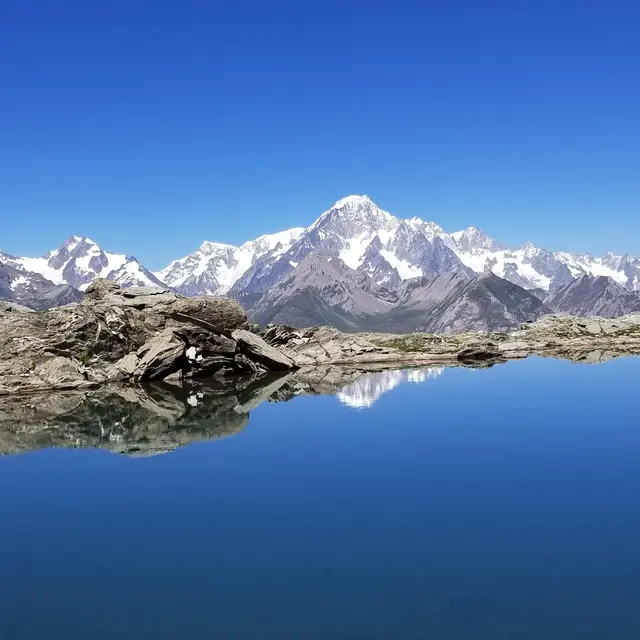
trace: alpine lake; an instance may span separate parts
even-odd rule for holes
[[[233,390],[169,385],[0,399],[0,640],[46,639],[417,640],[631,640],[640,639],[640,359],[630,357],[590,365],[536,357],[483,369],[456,367],[377,371],[357,375],[329,370],[304,379],[297,374],[238,384]]]

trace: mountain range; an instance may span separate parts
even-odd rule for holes
[[[238,247],[206,240],[196,251],[153,273],[132,257],[107,251],[88,238],[73,236],[57,249],[40,258],[15,257],[0,251],[0,298],[40,309],[76,301],[91,281],[100,276],[125,286],[147,286],[172,289],[185,295],[230,295],[246,306],[250,319],[258,323],[281,322],[297,326],[331,324],[345,330],[420,331],[440,332],[505,329],[552,312],[614,317],[640,309],[640,259],[608,253],[602,258],[565,252],[551,252],[528,243],[517,249],[508,248],[474,227],[448,234],[437,224],[416,218],[402,219],[382,210],[368,196],[350,196],[335,203],[307,228],[302,227],[260,237]]]

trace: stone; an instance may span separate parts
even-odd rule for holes
[[[195,325],[183,325],[179,323],[175,326],[175,331],[181,335],[187,342],[190,348],[195,349],[196,356],[208,357],[214,355],[224,355],[233,356],[237,350],[237,343],[232,339]]]
[[[242,354],[235,354],[234,360],[241,370],[245,372],[252,373],[258,373],[265,370],[260,366]]]
[[[232,331],[247,322],[244,312],[235,301],[213,296],[188,299],[171,292],[145,288],[122,289],[109,280],[95,280],[81,304],[57,308],[41,312],[17,312],[12,303],[0,308],[0,394],[40,391],[51,388],[67,388],[68,382],[58,375],[37,376],[33,371],[54,357],[63,357],[81,366],[84,379],[77,384],[126,380],[160,379],[177,370],[189,374],[189,363],[183,352],[193,344],[194,364],[206,358],[207,362],[194,367],[197,375],[217,374],[221,369],[226,377],[242,370],[234,358],[238,350],[237,342],[229,337]],[[196,315],[181,315],[176,308]],[[221,327],[214,323],[229,323]]]
[[[252,359],[263,365],[269,370],[289,370],[297,367],[294,362],[280,351],[266,343],[261,337],[243,329],[237,329],[232,333],[232,337],[237,343],[241,351]]]
[[[121,294],[126,298],[134,298],[144,296],[150,296],[161,295],[169,292],[170,290],[167,288],[159,288],[148,286],[142,286],[138,287],[129,287],[121,289]]]
[[[170,311],[171,316],[176,319],[191,322],[198,320],[205,322],[208,326],[204,327],[213,329],[220,334],[224,331],[230,332],[246,325],[247,321],[246,313],[239,303],[229,298],[214,296],[203,296],[195,298],[179,298],[172,305]]]
[[[286,325],[268,325],[265,330],[262,336],[267,343],[271,345],[277,345],[286,344],[293,340],[309,339],[314,330],[302,330],[293,328]]]
[[[236,302],[215,296],[189,299],[171,292],[142,288],[128,295],[113,282],[96,280],[91,286],[84,303],[38,312],[19,312],[12,303],[0,306],[0,394],[35,393],[53,389],[70,389],[123,380],[160,379],[177,372],[187,376],[209,376],[226,386],[238,372],[261,377],[265,371],[330,365],[351,366],[401,366],[421,364],[491,364],[535,354],[581,361],[596,361],[621,355],[640,354],[640,313],[612,319],[546,316],[516,331],[472,334],[438,335],[419,333],[400,335],[374,333],[360,334],[344,333],[329,327],[297,329],[280,325],[268,326],[261,336],[244,329],[245,314]],[[230,322],[229,326],[218,326],[219,321]],[[186,355],[187,348],[192,357],[191,362]]]
[[[97,278],[87,287],[84,293],[84,301],[93,301],[102,299],[112,292],[119,291],[120,289],[119,285],[112,281],[102,278]]]
[[[457,355],[457,359],[462,362],[469,362],[495,360],[504,359],[503,355],[495,346],[489,345],[483,346],[479,345],[477,346],[472,346],[461,350]]]
[[[47,387],[62,389],[85,389],[98,386],[98,383],[89,381],[82,371],[81,366],[68,358],[59,356],[50,359],[35,368],[32,375],[43,381]]]
[[[186,367],[187,361],[185,354],[186,345],[183,340],[169,328],[150,340],[138,350],[137,355],[139,359],[133,375],[134,380],[160,380],[169,375]]]
[[[124,377],[129,378],[133,376],[136,370],[139,361],[138,356],[134,353],[129,353],[115,363],[115,367],[122,373]]]
[[[218,355],[212,355],[214,356],[203,357],[191,363],[191,372],[194,377],[210,376],[221,370],[234,366],[234,360],[224,356]]]
[[[0,313],[35,313],[34,309],[13,302],[9,302],[0,300]]]

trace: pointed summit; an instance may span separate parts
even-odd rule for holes
[[[366,195],[350,195],[339,200],[333,205],[332,209],[341,208],[350,205],[362,205],[366,204],[375,206],[371,199]]]
[[[462,231],[452,234],[461,250],[466,252],[481,251],[489,251],[493,252],[506,249],[503,245],[487,236],[481,229],[471,226]]]
[[[399,221],[387,212],[381,209],[366,195],[353,195],[340,199],[329,209],[322,214],[310,228],[329,228],[343,238],[348,238],[365,233],[374,234],[380,230],[389,231],[396,227]]]

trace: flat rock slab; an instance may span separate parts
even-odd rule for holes
[[[136,354],[139,359],[133,375],[135,380],[158,380],[182,369],[186,360],[185,352],[186,346],[183,340],[171,330],[166,330],[159,335],[153,338],[140,348]]]
[[[270,370],[290,370],[296,368],[294,362],[280,351],[266,343],[262,338],[246,330],[238,329],[232,332],[232,337],[237,343],[242,351],[252,359],[261,364]]]
[[[33,309],[13,302],[9,302],[0,300],[0,313],[6,312],[7,313],[36,313]]]

